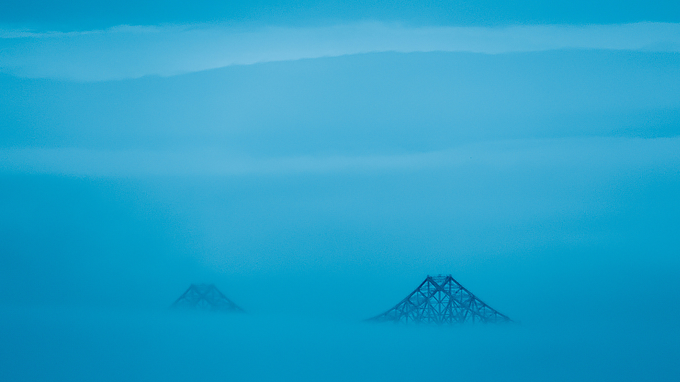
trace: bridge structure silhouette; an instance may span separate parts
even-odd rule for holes
[[[178,308],[202,310],[232,312],[244,312],[242,309],[229,299],[212,284],[191,284],[189,288],[172,304],[171,308]]]
[[[500,323],[512,321],[509,317],[492,308],[466,289],[450,275],[443,275],[429,276],[410,294],[395,306],[387,311],[375,317],[368,319],[368,321],[387,322],[448,324],[461,323]]]

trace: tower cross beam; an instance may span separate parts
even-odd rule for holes
[[[490,307],[465,288],[450,275],[444,276],[440,275],[435,277],[429,276],[411,293],[394,307],[380,315],[369,319],[375,321],[411,322],[424,323],[437,323],[490,322],[511,322],[510,318]]]

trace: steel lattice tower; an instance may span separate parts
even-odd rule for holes
[[[470,322],[496,323],[501,322],[511,322],[510,318],[492,308],[479,299],[461,285],[450,275],[428,276],[423,283],[403,300],[390,310],[369,320],[378,321],[405,322],[447,324]]]
[[[184,308],[215,311],[224,311],[243,312],[243,310],[230,300],[223,294],[212,284],[192,284],[172,305],[173,308]]]

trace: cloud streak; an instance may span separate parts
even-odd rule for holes
[[[253,29],[217,24],[206,24],[175,26],[121,26],[105,30],[63,33],[57,32],[37,33],[24,30],[0,30],[0,71],[22,77],[63,79],[81,81],[96,81],[135,78],[150,75],[168,76],[229,66],[379,52],[431,52],[436,51],[493,54],[569,49],[589,49],[680,52],[680,23],[645,23],[582,26],[560,25],[513,26],[505,27],[407,27],[395,24],[373,23],[318,27],[267,27]]]
[[[413,171],[435,168],[450,168],[481,165],[502,168],[518,166],[586,166],[635,165],[677,168],[680,164],[680,138],[637,139],[623,138],[586,138],[582,139],[515,140],[479,143],[441,151],[387,155],[294,156],[261,158],[238,156],[219,150],[96,150],[72,148],[20,148],[0,150],[0,172],[11,173],[36,173],[72,176],[112,177],[161,176],[227,176],[344,173],[392,171]]]

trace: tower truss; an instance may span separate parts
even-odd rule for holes
[[[202,310],[219,311],[242,312],[244,311],[223,294],[212,284],[192,284],[172,305],[173,308],[181,308]]]
[[[450,275],[428,276],[423,283],[414,291],[394,307],[384,313],[370,319],[372,321],[388,322],[449,324],[471,322],[493,323],[512,322],[510,318],[490,307],[465,288]]]

